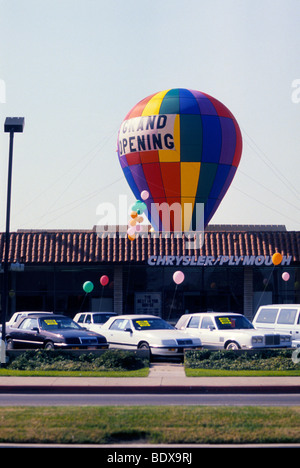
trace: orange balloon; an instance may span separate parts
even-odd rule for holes
[[[135,235],[128,235],[128,239],[131,241],[133,241],[135,239]]]
[[[279,265],[282,261],[283,258],[281,254],[277,252],[272,256],[272,261],[274,265]]]
[[[135,219],[133,219],[129,221],[130,226],[135,226],[137,224],[137,220]]]
[[[135,211],[133,211],[132,213],[131,211],[131,216],[132,218],[136,218],[138,215],[139,214]]]

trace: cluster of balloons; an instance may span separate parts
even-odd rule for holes
[[[85,293],[89,293],[93,291],[94,287],[94,286],[93,282],[89,281],[87,281],[83,283],[83,289]],[[102,286],[106,286],[109,282],[109,277],[106,275],[102,275],[100,278],[100,283]]]
[[[143,200],[147,200],[149,196],[149,195],[148,191],[144,190],[140,194],[142,200],[139,200],[137,200],[132,207],[131,216],[130,214],[131,217],[128,223],[128,229],[127,231],[128,239],[132,241],[136,238],[136,234],[140,232],[142,232],[143,228],[141,224],[144,220],[144,217],[141,215],[146,211],[147,207]]]

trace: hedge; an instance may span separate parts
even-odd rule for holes
[[[29,350],[11,356],[8,364],[5,365],[6,369],[23,370],[37,370],[42,371],[50,370],[57,371],[61,370],[66,371],[90,371],[113,370],[135,370],[144,368],[149,366],[149,360],[141,358],[131,351],[117,350],[107,350],[101,354],[89,352],[85,353],[77,353],[55,350]]]
[[[185,353],[185,366],[188,368],[215,369],[232,370],[300,370],[300,364],[295,364],[292,359],[292,354],[294,350],[290,349],[275,349],[242,351],[230,350],[190,350]]]

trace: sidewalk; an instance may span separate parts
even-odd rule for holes
[[[262,393],[300,393],[300,377],[186,377],[183,366],[179,364],[164,364],[151,365],[148,377],[137,378],[79,377],[16,377],[10,376],[0,377],[0,393],[97,393],[116,394],[129,393],[178,393]]]

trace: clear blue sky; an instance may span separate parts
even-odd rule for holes
[[[299,179],[300,136],[300,103],[292,102],[293,81],[300,78],[300,2],[296,0],[154,0],[150,2],[131,0],[0,0],[0,78],[6,87],[5,102],[0,102],[0,230],[5,228],[8,135],[2,133],[5,116],[25,116],[24,134],[15,136],[12,196],[11,229],[90,229],[98,222],[97,207],[102,202],[118,203],[118,196],[124,194],[134,201],[119,164],[116,151],[117,131],[127,112],[141,99],[155,92],[174,87],[184,87],[203,91],[222,101],[234,114],[242,130],[244,149],[237,175],[212,221],[213,224],[285,224],[289,230],[300,230]]]

